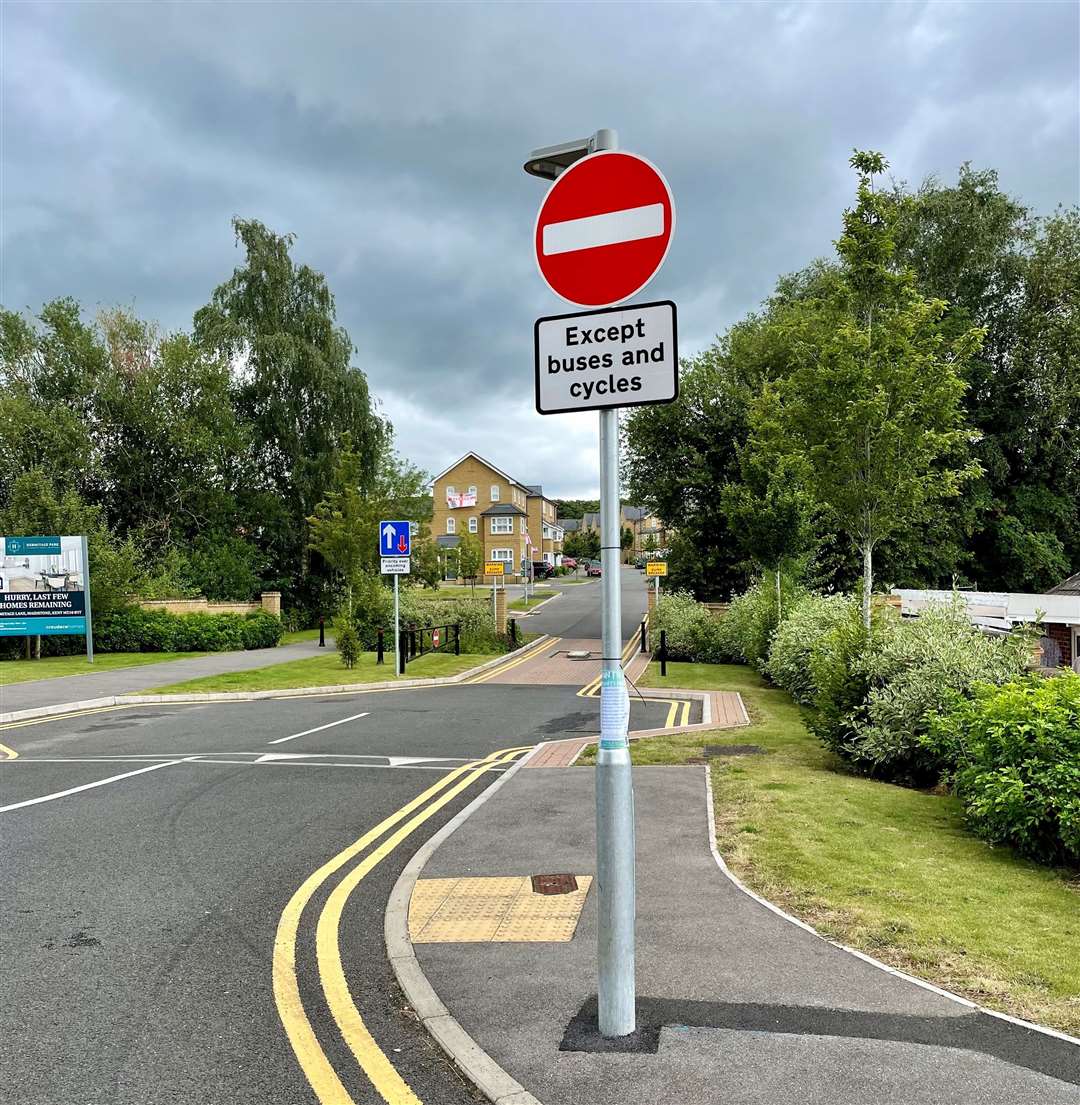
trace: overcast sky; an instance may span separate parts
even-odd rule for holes
[[[520,170],[530,148],[616,127],[623,147],[651,158],[668,176],[679,212],[675,243],[646,297],[678,302],[682,355],[699,350],[768,294],[777,276],[830,251],[854,184],[846,162],[853,146],[884,151],[896,176],[915,183],[931,172],[952,181],[961,162],[999,169],[1003,186],[1043,214],[1080,196],[1080,4],[1070,2],[657,4],[31,3],[2,0],[2,248],[0,303],[18,309],[70,294],[87,307],[124,303],[169,328],[182,328],[239,260],[228,221],[235,213],[297,235],[294,256],[325,273],[363,367],[406,456],[433,474],[471,448],[521,479],[562,497],[593,496],[598,483],[595,415],[538,416],[532,406],[532,323],[536,316],[569,310],[543,286],[532,259],[531,234],[544,185]]]

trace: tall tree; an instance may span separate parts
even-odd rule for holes
[[[982,588],[1040,591],[1080,565],[1080,215],[1075,207],[1038,220],[1023,204],[1001,191],[996,172],[963,166],[954,186],[929,177],[907,204],[896,231],[898,260],[914,269],[923,291],[950,302],[944,324],[959,332],[974,323],[987,331],[983,345],[970,362],[966,405],[970,422],[981,434],[975,450],[984,472],[966,497],[965,527],[971,531],[969,572]]]
[[[347,432],[359,463],[357,478],[362,489],[370,488],[389,427],[375,412],[364,373],[350,363],[354,349],[346,331],[337,325],[334,299],[322,274],[291,259],[294,235],[277,235],[256,220],[233,220],[237,242],[245,251],[244,263],[213,292],[210,303],[195,313],[195,339],[205,348],[230,360],[235,376],[235,401],[239,416],[251,429],[254,454],[253,479],[258,490],[271,490],[284,506],[276,541],[291,573],[301,574],[306,566],[306,521],[331,485],[335,457]]]
[[[955,496],[978,469],[964,456],[971,437],[963,418],[964,369],[982,339],[977,328],[948,335],[942,321],[947,304],[920,296],[912,272],[894,264],[894,230],[901,206],[894,197],[875,191],[874,180],[888,165],[880,154],[859,151],[850,159],[859,176],[857,203],[844,215],[844,233],[837,243],[844,278],[826,298],[798,301],[784,315],[795,356],[789,373],[765,386],[751,408],[752,448],[765,465],[796,472],[815,501],[828,509],[862,554],[864,624],[869,627],[874,551],[880,542],[913,521],[924,518],[944,499]]]

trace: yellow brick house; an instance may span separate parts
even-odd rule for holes
[[[432,533],[443,555],[446,577],[456,577],[456,557],[453,553],[466,533],[475,536],[481,544],[484,559],[502,561],[507,577],[518,580],[529,562],[544,560],[554,565],[561,559],[562,531],[556,521],[556,504],[544,496],[541,487],[522,483],[475,453],[468,453],[432,480],[433,500]]]

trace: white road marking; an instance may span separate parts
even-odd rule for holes
[[[354,720],[369,716],[369,712],[362,713],[294,734],[273,740],[267,743],[274,744],[283,743],[303,736],[322,731],[348,722]]]
[[[659,236],[665,232],[665,211],[662,202],[559,222],[546,224],[543,228],[543,253],[548,256]]]
[[[168,766],[174,765],[186,761],[177,759],[155,764],[93,782],[49,794],[0,807],[0,814],[18,809],[58,799],[105,785],[117,781]]]

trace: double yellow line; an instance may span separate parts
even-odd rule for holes
[[[312,898],[328,880],[392,829],[398,826],[340,880],[323,905],[317,922],[315,938],[318,969],[322,989],[342,1037],[364,1074],[388,1105],[421,1105],[420,1101],[375,1042],[351,996],[342,961],[340,935],[342,913],[351,893],[367,874],[413,832],[488,771],[506,765],[531,746],[505,749],[452,771],[355,841],[309,876],[291,898],[280,917],[273,950],[273,990],[278,1012],[299,1064],[322,1105],[353,1105],[353,1100],[320,1045],[301,1001],[296,962],[296,946],[302,914]]]
[[[631,636],[627,642],[621,654],[621,662],[624,668],[637,649],[640,636],[640,627]],[[579,697],[595,697],[599,694],[602,675],[598,675],[581,688],[577,693]]]
[[[546,639],[538,644],[529,648],[525,652],[506,663],[492,667],[462,682],[466,684],[476,684],[485,682],[532,659],[552,646],[557,645],[561,638],[556,637]]]

